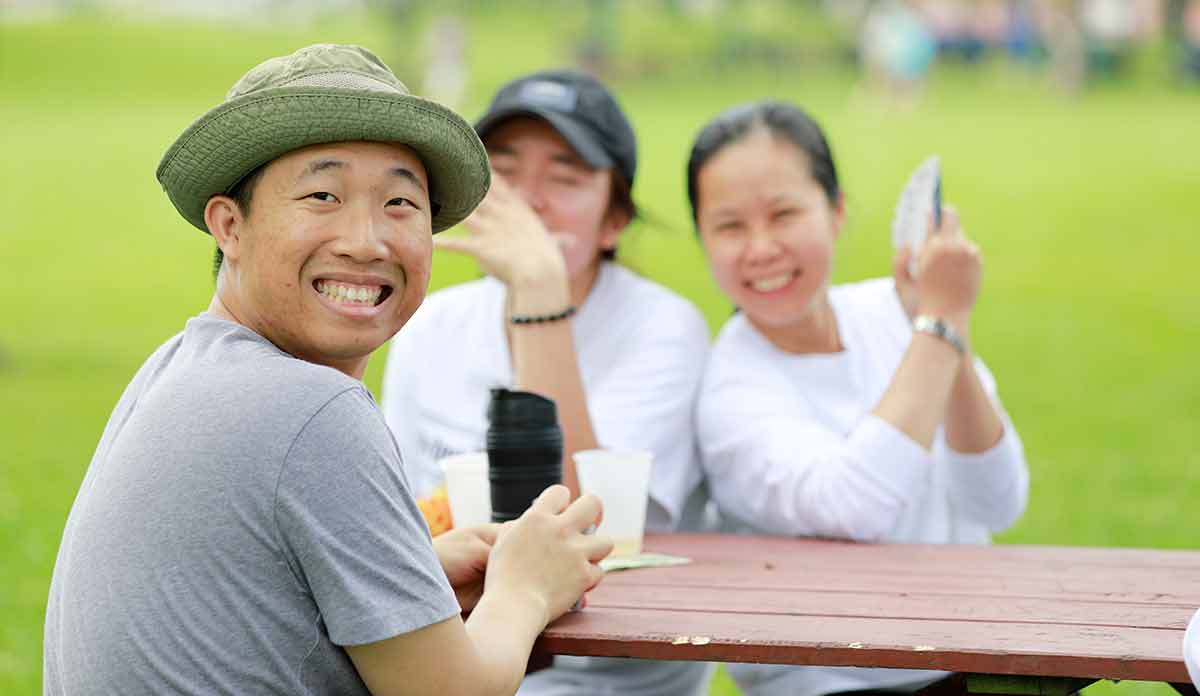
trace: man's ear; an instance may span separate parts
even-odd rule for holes
[[[631,221],[630,215],[624,209],[614,206],[605,214],[602,224],[602,232],[600,238],[600,247],[605,250],[612,250],[616,248],[621,235]]]
[[[236,260],[239,256],[240,246],[245,225],[245,219],[238,205],[232,198],[222,195],[215,195],[208,200],[204,213],[205,222],[216,243],[226,258]]]

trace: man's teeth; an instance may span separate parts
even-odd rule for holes
[[[783,287],[792,279],[793,273],[789,272],[768,278],[752,281],[750,286],[755,290],[761,292],[770,292]]]
[[[382,286],[355,286],[327,281],[318,281],[316,287],[321,294],[335,301],[347,303],[373,305],[377,302],[383,290]]]

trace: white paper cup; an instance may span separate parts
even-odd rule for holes
[[[474,452],[441,458],[437,463],[444,475],[453,524],[456,528],[490,522],[491,514],[490,488],[488,477],[488,458],[486,452]]]
[[[649,484],[653,457],[651,453],[643,451],[587,450],[572,454],[582,493],[592,493],[600,498],[603,505],[603,519],[597,530],[598,534],[609,536],[614,542],[613,556],[632,556],[641,552],[648,498]]]

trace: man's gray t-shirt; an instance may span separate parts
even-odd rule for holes
[[[66,525],[51,584],[45,627],[44,690],[47,694],[115,693],[366,694],[366,689],[342,646],[376,642],[444,620],[460,611],[401,468],[400,453],[375,403],[361,383],[335,370],[293,358],[243,326],[205,314],[189,321],[184,331],[163,345],[141,368],[115,408],[85,476]]]

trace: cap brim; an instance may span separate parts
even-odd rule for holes
[[[203,212],[211,196],[225,193],[250,171],[288,152],[311,145],[347,141],[393,142],[408,146],[420,156],[429,178],[431,200],[437,205],[431,221],[433,233],[451,227],[467,217],[485,195],[490,185],[490,170],[486,152],[472,127],[450,109],[417,96],[328,87],[286,87],[263,90],[242,98],[231,100],[206,113],[186,130],[167,151],[159,165],[156,175],[177,210],[194,226],[207,232]]]
[[[599,144],[597,136],[585,126],[559,112],[526,105],[515,105],[489,112],[475,123],[475,130],[481,138],[485,138],[487,133],[502,123],[516,117],[529,116],[545,120],[567,140],[585,162],[596,168],[613,168],[616,163],[603,147]]]

